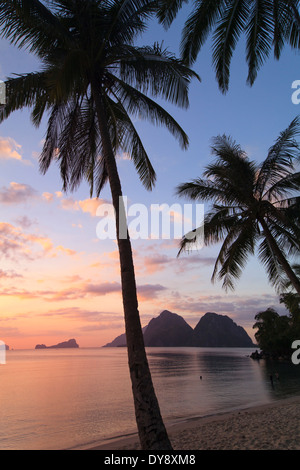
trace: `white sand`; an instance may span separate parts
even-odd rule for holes
[[[168,431],[174,450],[300,450],[300,397],[294,397],[289,399],[276,401],[270,404],[213,416],[195,419],[169,427]],[[128,450],[139,449],[137,434],[128,438],[108,442],[104,445],[94,447],[93,450]]]

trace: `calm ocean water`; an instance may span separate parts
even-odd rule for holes
[[[125,435],[136,431],[126,353],[124,348],[104,348],[100,349],[39,350],[7,351],[6,365],[0,365],[0,449],[66,449],[101,443],[107,438]],[[257,362],[247,357],[254,349],[166,348],[148,348],[147,352],[157,394],[165,422],[172,423],[198,416],[203,416],[268,402],[300,393],[300,366],[295,366],[291,363],[268,365],[263,361]],[[270,379],[271,373],[274,377],[273,388]]]

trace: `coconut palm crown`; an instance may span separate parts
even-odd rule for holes
[[[255,254],[255,249],[258,244],[258,257],[265,267],[270,281],[279,290],[285,285],[287,276],[295,290],[300,294],[300,281],[288,261],[290,256],[300,256],[300,232],[299,217],[293,217],[293,209],[299,207],[300,175],[299,168],[300,148],[295,138],[299,131],[299,121],[297,117],[280,135],[269,151],[266,159],[259,165],[250,160],[238,144],[225,135],[216,137],[213,142],[212,153],[217,157],[216,161],[207,166],[204,172],[205,179],[200,178],[178,186],[177,193],[196,201],[213,202],[212,207],[205,217],[204,224],[204,241],[206,245],[222,243],[215,265],[212,278],[223,280],[224,289],[234,289],[236,280],[240,277],[249,256]],[[179,254],[192,247],[197,237],[190,234],[182,239]]]

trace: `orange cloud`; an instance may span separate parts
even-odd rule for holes
[[[56,247],[56,251],[60,252],[65,253],[70,256],[72,256],[76,254],[77,252],[74,250],[69,249],[64,247],[61,245],[60,245]]]
[[[9,137],[0,137],[0,159],[12,159],[21,161],[22,160],[22,156],[20,153],[22,147],[13,139]]]
[[[64,210],[77,211],[82,211],[83,213],[87,213],[94,217],[96,216],[96,213],[99,206],[105,202],[104,200],[96,198],[81,200],[77,201],[72,198],[61,198],[61,195],[60,197],[61,202],[61,206]]]
[[[42,195],[43,198],[48,202],[52,202],[54,199],[54,195],[48,192],[44,192]]]
[[[0,224],[0,255],[8,259],[15,260],[20,258],[25,258],[31,260],[39,256],[46,256],[55,257],[59,251],[69,255],[73,255],[77,252],[61,246],[54,247],[52,240],[50,238],[39,235],[23,232],[20,228],[8,223],[2,222]],[[36,248],[42,247],[42,253],[36,252]]]
[[[53,202],[55,196],[60,201],[61,209],[69,211],[79,211],[90,214],[90,215],[95,218],[98,207],[102,204],[107,202],[106,200],[97,198],[90,198],[82,200],[76,200],[71,197],[63,197],[63,193],[61,191],[57,191],[53,194],[48,192],[43,193],[43,198],[48,202]]]
[[[80,201],[78,201],[78,204],[81,210],[85,213],[89,213],[92,217],[96,216],[96,213],[98,208],[102,203],[103,205],[103,200],[101,200],[97,198],[92,198],[94,199],[88,199]]]

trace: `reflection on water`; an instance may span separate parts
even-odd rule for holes
[[[152,350],[148,352],[150,365],[163,413],[171,419],[185,418],[197,415],[201,416],[236,408],[267,402],[269,398],[268,393],[263,380],[261,367],[247,356],[251,351],[240,349],[220,349],[190,348],[190,349],[162,351],[158,352]],[[163,399],[167,394],[168,400]],[[164,377],[163,384],[160,378]]]
[[[148,350],[148,355],[156,388],[164,415],[170,420],[195,416],[202,416],[235,409],[267,403],[273,400],[300,394],[300,368],[289,362],[282,362],[254,361],[249,356],[253,350],[234,348],[199,348],[179,349],[157,350],[152,349]]]
[[[264,376],[265,381],[270,394],[272,398],[279,399],[285,398],[294,395],[300,394],[300,366],[296,366],[291,362],[289,362],[260,361]]]
[[[0,366],[0,449],[64,449],[87,443],[98,442],[108,437],[126,434],[136,430],[126,350],[122,348],[105,348],[99,349],[19,351],[8,351],[6,366]],[[249,359],[252,349],[166,348],[148,348],[147,352],[155,386],[164,419],[168,423],[197,416],[202,416],[263,403],[300,393],[300,367],[289,363],[274,363]]]

